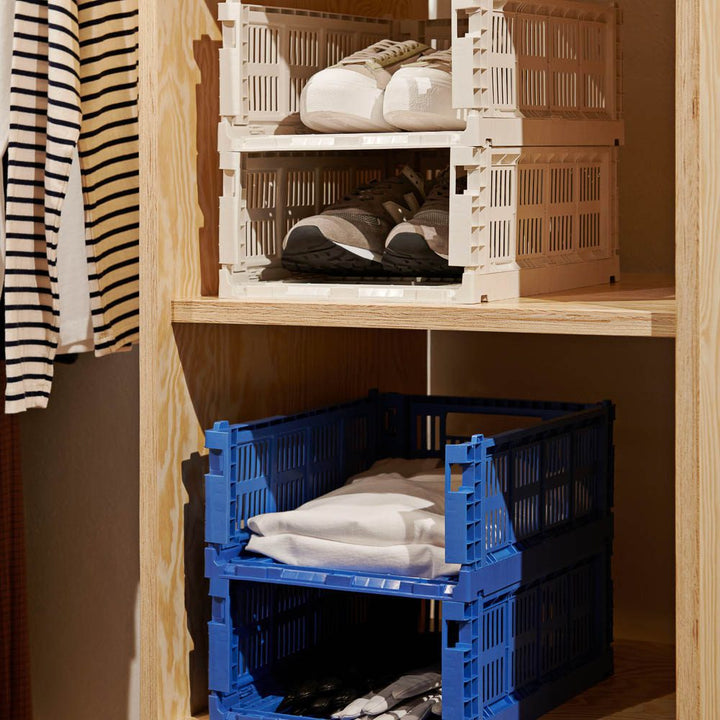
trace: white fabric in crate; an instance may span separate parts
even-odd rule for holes
[[[265,536],[288,533],[349,543],[383,546],[413,543],[425,543],[441,547],[445,545],[444,510],[444,468],[438,466],[438,460],[407,460],[387,459],[378,462],[369,470],[353,477],[342,487],[307,503],[292,511],[263,514],[249,519],[248,526],[252,532]]]
[[[457,574],[461,566],[445,563],[445,548],[424,544],[415,544],[384,546],[361,545],[290,534],[281,534],[269,536],[253,536],[247,546],[248,550],[265,555],[288,565],[334,570],[344,570],[428,578]]]
[[[255,516],[247,522],[253,534],[246,549],[271,557],[285,564],[432,577],[458,573],[459,565],[445,563],[445,526],[444,511],[445,483],[444,470],[436,460],[407,460],[387,459],[378,462],[369,470],[351,478],[345,486],[312,501],[292,511]]]

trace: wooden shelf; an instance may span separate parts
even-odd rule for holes
[[[174,300],[172,304],[172,318],[174,323],[376,328],[579,335],[625,336],[673,338],[676,330],[676,314],[675,291],[672,277],[628,275],[619,284],[598,286],[527,298],[476,305],[439,305],[305,300],[299,299],[228,300],[204,297]]]
[[[543,717],[543,720],[676,720],[675,678],[675,654],[672,646],[630,641],[615,641],[615,675]],[[191,720],[208,720],[208,714],[201,714]]]

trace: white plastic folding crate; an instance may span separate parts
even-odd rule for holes
[[[292,276],[281,268],[282,241],[289,228],[300,219],[316,213],[360,183],[386,176],[397,162],[409,162],[429,176],[447,164],[447,152],[380,152],[255,154],[221,153],[224,182],[220,222],[221,297],[277,298],[290,297],[475,303],[603,283],[619,276],[616,182],[616,147],[497,148],[489,147],[450,149],[451,174],[467,173],[467,190],[450,196],[450,264],[464,267],[462,282],[446,283],[435,281],[351,278],[347,282],[325,277]]]
[[[260,142],[256,137],[308,133],[299,120],[299,98],[304,85],[314,73],[383,38],[420,40],[440,49],[453,48],[453,106],[468,113],[468,128],[465,132],[436,134],[436,141],[472,146],[491,142],[496,145],[616,144],[622,141],[620,11],[612,0],[453,0],[452,20],[405,21],[256,6],[232,0],[218,5],[223,32],[223,46],[220,52],[220,150],[293,150],[289,138]],[[422,132],[418,142],[431,142]]]

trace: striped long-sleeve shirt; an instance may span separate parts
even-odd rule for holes
[[[10,413],[48,404],[58,332],[57,246],[59,223],[74,151],[79,149],[85,207],[86,243],[94,340],[97,356],[120,350],[138,341],[138,232],[137,23],[137,0],[16,0],[13,46],[6,211],[5,325],[7,368],[6,409]]]

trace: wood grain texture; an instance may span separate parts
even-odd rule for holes
[[[674,669],[674,646],[653,643],[641,643],[624,640],[615,643],[615,674],[607,680],[544,716],[542,720],[675,720]],[[209,715],[202,713],[189,720],[208,720]]]
[[[261,325],[305,325],[325,327],[360,327],[556,334],[655,337],[673,337],[675,333],[675,312],[674,289],[671,280],[665,277],[632,276],[614,286],[608,285],[528,298],[470,306],[325,301],[283,300],[262,301],[207,298],[180,299],[173,302],[173,320],[178,323]]]
[[[615,645],[615,675],[559,708],[545,715],[542,720],[675,720],[674,675],[674,647],[669,645],[626,641],[617,641]]]
[[[141,507],[141,718],[147,720],[182,718],[207,705],[207,591],[202,570],[203,432],[215,419],[248,419],[356,397],[373,387],[423,392],[426,379],[426,335],[421,332],[394,333],[366,330],[206,327],[172,328],[171,299],[213,293],[217,286],[217,211],[219,180],[216,146],[217,108],[217,50],[220,37],[216,21],[217,1],[147,0],[140,8],[141,96]],[[421,6],[415,0],[388,6],[382,1],[331,3],[333,9],[379,15],[392,11],[415,14]],[[286,1],[281,4],[301,6],[307,3]]]
[[[678,435],[677,458],[678,636],[678,719],[683,720],[713,720],[720,717],[720,551],[720,364],[720,261],[717,248],[720,206],[720,144],[716,135],[720,126],[720,46],[720,8],[715,0],[686,0],[677,4],[677,157],[676,161],[678,314],[679,320],[677,351]]]

